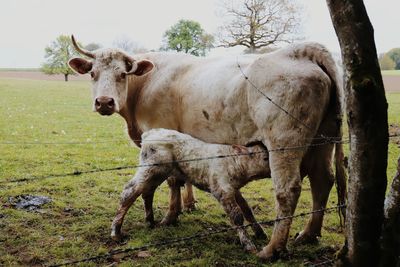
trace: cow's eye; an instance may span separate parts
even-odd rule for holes
[[[91,78],[94,78],[95,77],[95,73],[92,71],[91,73],[90,71]]]
[[[120,77],[122,78],[120,79],[125,79],[126,78],[126,74],[124,71],[123,73],[121,73]]]

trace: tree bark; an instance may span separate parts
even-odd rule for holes
[[[397,168],[397,172],[392,182],[391,189],[388,195],[385,200],[384,220],[381,245],[382,249],[382,253],[381,262],[380,266],[398,266],[399,262],[400,250],[400,158],[399,156]]]
[[[379,262],[380,252],[379,240],[383,221],[383,208],[387,179],[386,175],[388,144],[387,104],[380,70],[378,62],[372,27],[362,0],[327,0],[328,5],[334,27],[339,40],[343,60],[345,84],[346,110],[349,129],[350,141],[349,179],[348,202],[346,212],[346,242],[339,259],[338,265],[353,266],[377,266]]]
[[[65,82],[69,81],[68,80],[68,74],[64,74]]]

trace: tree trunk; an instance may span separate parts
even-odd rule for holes
[[[380,266],[397,266],[400,262],[399,263],[400,249],[400,158],[399,156],[397,168],[397,172],[393,180],[389,194],[386,198],[385,203],[384,220],[381,245],[382,249],[382,253],[381,262]]]
[[[68,80],[68,74],[64,74],[65,82],[69,81]]]
[[[348,200],[346,212],[346,243],[340,256],[339,263],[348,266],[377,266],[379,262],[380,250],[379,241],[383,220],[383,208],[387,179],[386,175],[388,144],[387,104],[374,41],[373,30],[362,0],[327,0],[333,24],[340,43],[344,68],[346,108],[350,139],[349,181]]]

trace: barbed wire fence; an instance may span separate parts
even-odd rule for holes
[[[120,249],[110,250],[109,252],[91,256],[89,257],[76,260],[67,261],[50,265],[48,266],[56,267],[72,265],[78,264],[80,263],[97,261],[107,259],[115,255],[120,254],[129,253],[138,251],[142,251],[151,248],[157,248],[171,246],[184,242],[195,240],[204,239],[214,235],[246,228],[253,226],[253,225],[257,223],[249,223],[241,226],[234,226],[224,227],[207,231],[202,232],[194,235],[160,241],[160,240],[140,246],[130,247]],[[320,212],[328,213],[333,212],[346,207],[344,204],[328,208],[320,209],[309,212],[305,212],[294,215],[277,218],[273,220],[259,221],[258,224],[266,226],[273,226],[277,222],[290,219],[291,220],[300,217],[311,215],[315,213],[322,213]],[[317,266],[315,265],[307,265],[310,266]]]
[[[112,250],[107,253],[96,255],[86,258],[58,263],[50,266],[64,266],[93,261],[97,261],[109,258],[114,255],[139,251],[153,247],[157,247],[170,246],[187,241],[207,238],[209,236],[252,226],[254,224],[247,224],[242,226],[234,226],[217,229],[200,233],[190,236],[160,241],[160,240],[151,243],[136,247],[129,247],[121,249]],[[214,160],[229,157],[247,156],[255,154],[255,153],[237,153],[239,154],[216,155],[200,158],[194,158],[181,160],[177,161],[163,162],[153,164],[135,165],[130,165],[79,171],[78,170],[66,173],[50,174],[42,176],[26,177],[19,177],[7,180],[1,180],[0,184],[4,184],[26,182],[30,182],[45,179],[55,178],[102,172],[137,168],[179,163],[207,160]],[[282,152],[297,149],[308,149],[311,147],[321,146],[331,144],[347,144],[351,140],[342,140],[342,137],[335,136],[333,137],[325,136],[322,134],[318,134],[311,140],[310,144],[272,149],[265,151],[256,153],[269,153]],[[1,141],[0,145],[81,145],[126,142],[122,140],[108,140],[104,141],[69,141],[47,142],[39,141],[35,142]],[[246,75],[238,62],[237,63],[239,70],[246,81],[257,91],[270,102],[292,119],[308,130],[313,131],[312,127],[306,124],[277,103],[257,87]],[[323,212],[327,213],[335,211],[345,208],[345,204],[339,202],[339,205],[329,208],[321,209],[267,221],[262,221],[257,223],[267,226],[271,226],[275,223],[284,220],[307,216],[314,213]],[[329,259],[316,264],[311,264],[307,266],[330,266],[335,260]],[[171,142],[171,140],[149,140],[155,142]],[[400,137],[400,134],[389,135],[389,138],[395,138]],[[176,140],[177,142],[188,140]],[[319,139],[322,142],[314,142]],[[130,142],[135,141],[141,140],[130,140]]]

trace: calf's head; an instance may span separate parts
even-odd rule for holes
[[[89,73],[92,78],[93,107],[95,111],[102,115],[111,115],[115,112],[118,112],[125,107],[127,98],[128,80],[128,75],[133,75],[140,76],[145,74],[152,70],[154,66],[151,62],[146,60],[138,61],[134,60],[131,56],[118,49],[101,49],[94,51],[88,51],[79,47],[73,35],[71,36],[73,45],[79,53],[90,59],[80,58],[73,58],[69,60],[68,64],[74,71],[80,74],[84,74]]]

